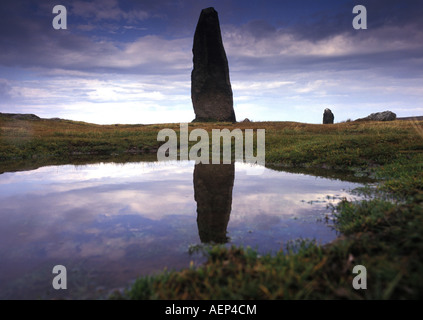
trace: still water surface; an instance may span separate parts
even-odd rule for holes
[[[113,289],[128,286],[137,276],[159,272],[165,268],[176,269],[187,267],[191,261],[198,265],[205,259],[199,254],[189,255],[190,248],[207,243],[222,243],[254,247],[261,253],[276,252],[285,246],[288,241],[300,238],[314,239],[323,244],[336,238],[337,234],[325,221],[325,216],[331,212],[327,207],[330,202],[334,204],[344,197],[354,199],[350,192],[361,184],[265,169],[258,175],[252,175],[257,168],[241,163],[229,165],[196,165],[191,161],[176,162],[145,162],[121,164],[105,163],[79,166],[71,165],[42,167],[36,170],[0,174],[0,299],[54,299],[59,298],[82,299],[103,297]],[[51,283],[55,276],[52,272],[54,265],[64,265],[67,269],[67,290],[54,290]]]

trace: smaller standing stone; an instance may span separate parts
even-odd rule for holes
[[[333,124],[334,122],[334,115],[330,109],[326,108],[324,111],[323,118],[323,124]]]

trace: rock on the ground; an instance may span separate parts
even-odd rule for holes
[[[383,112],[373,113],[368,116],[364,118],[357,119],[356,121],[391,121],[396,120],[396,114],[390,111],[385,111]]]

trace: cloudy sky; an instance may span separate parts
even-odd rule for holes
[[[0,6],[0,112],[15,113],[33,113],[46,118],[56,117],[102,124],[113,123],[146,123],[189,122],[195,118],[190,97],[193,36],[201,9],[213,6],[219,14],[224,44],[228,58],[234,99],[234,108],[238,121],[247,118],[256,121],[296,121],[321,124],[323,111],[327,106],[335,113],[335,122],[362,117],[374,112],[390,110],[401,116],[423,115],[423,0],[277,0],[213,0],[2,0]],[[67,10],[67,30],[55,30],[51,24],[55,16],[52,12],[54,5],[64,5]],[[353,7],[358,4],[364,5],[367,10],[367,30],[354,30],[352,23],[354,18]]]

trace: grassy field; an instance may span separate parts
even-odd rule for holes
[[[332,125],[318,125],[289,122],[227,123],[190,123],[188,129],[202,128],[211,133],[211,129],[266,129],[266,164],[293,167],[308,167],[368,172],[374,167],[391,163],[396,160],[412,156],[423,152],[421,127],[423,122],[403,121],[387,122],[350,122]],[[161,129],[169,128],[179,132],[179,124],[139,125],[98,125],[65,120],[18,120],[0,113],[0,159],[2,166],[9,162],[32,162],[77,161],[82,158],[89,160],[112,158],[127,160],[129,156],[149,154],[156,155],[157,149],[162,142],[157,142],[157,134]]]
[[[227,248],[216,246],[207,250],[208,262],[200,267],[191,267],[180,271],[164,272],[153,277],[141,277],[128,292],[114,297],[129,299],[355,299],[423,299],[423,121],[396,121],[391,122],[349,122],[331,125],[317,125],[288,122],[228,123],[193,123],[188,128],[220,129],[266,129],[266,166],[307,171],[323,170],[328,174],[334,170],[359,177],[366,176],[375,178],[379,182],[377,190],[362,190],[372,193],[373,198],[357,203],[343,201],[333,210],[336,226],[344,235],[328,246],[320,246],[310,242],[291,243],[283,252],[273,256],[260,256],[254,251],[247,248]],[[159,145],[156,139],[159,130],[165,128],[179,129],[179,124],[141,125],[113,125],[103,126],[64,120],[21,120],[0,114],[0,172],[30,169],[41,165],[68,163],[85,163],[101,161],[137,161],[141,159],[154,159]],[[367,290],[355,290],[352,286],[354,275],[351,271],[356,264],[367,267]]]

